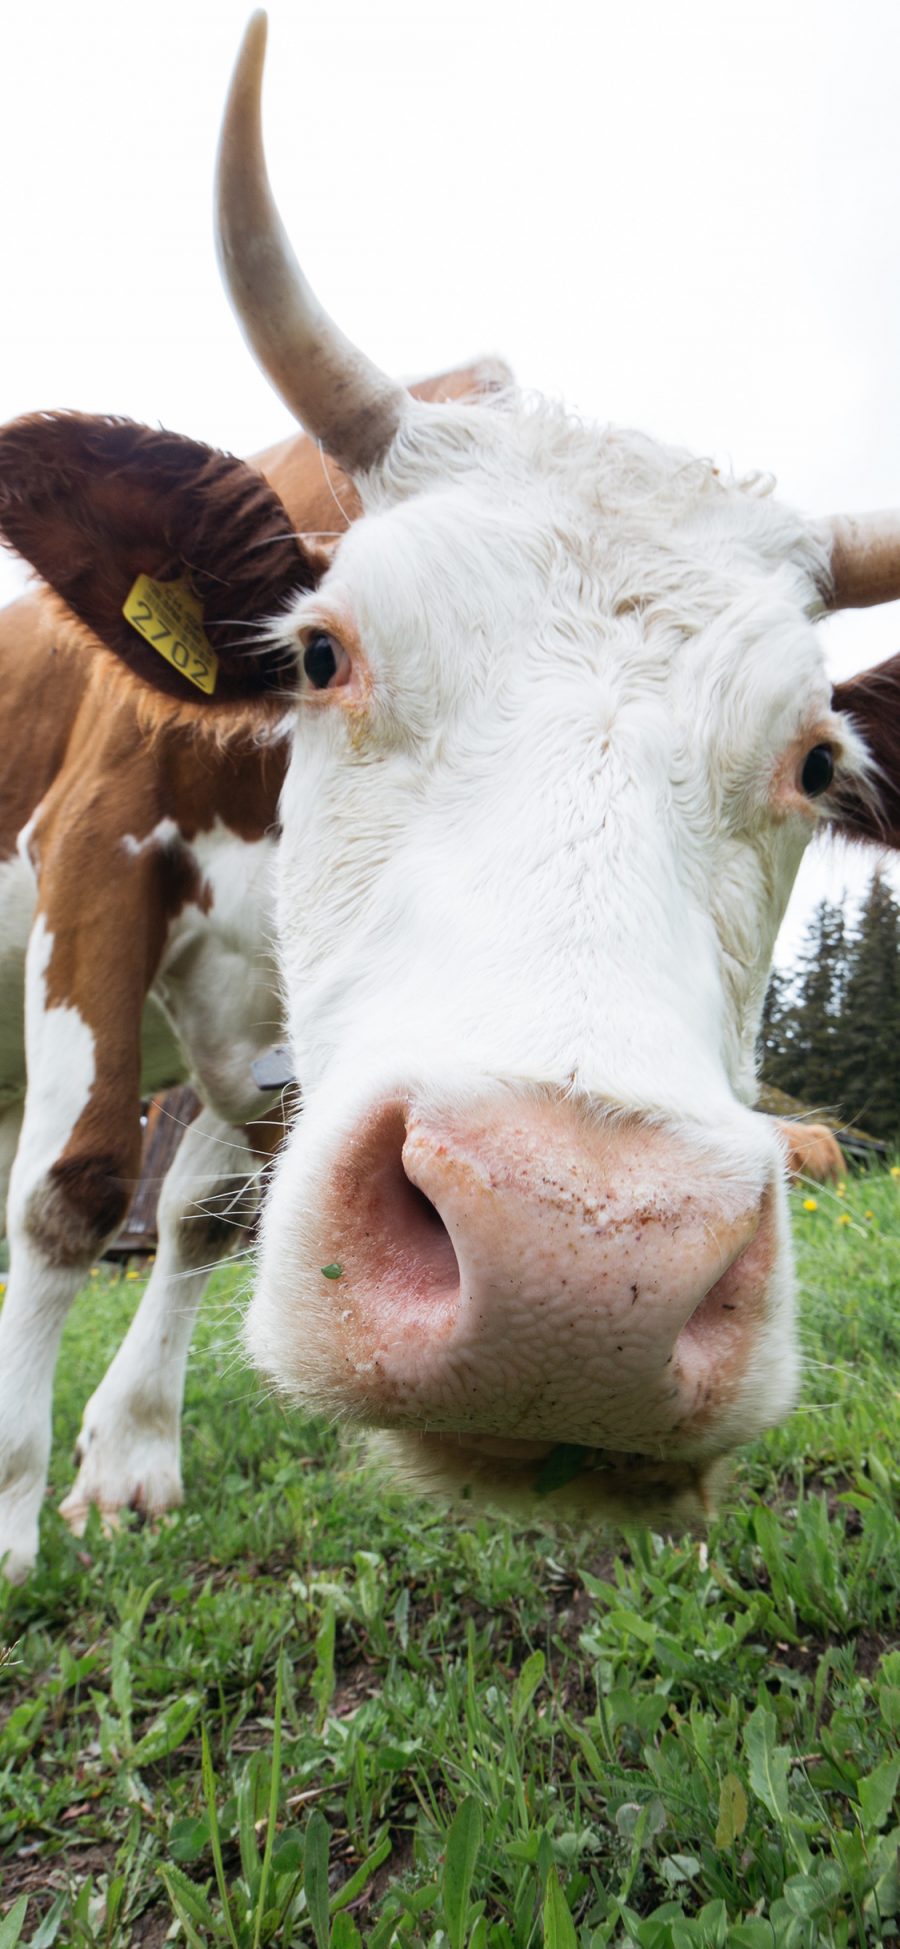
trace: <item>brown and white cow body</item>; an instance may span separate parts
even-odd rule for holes
[[[272,536],[281,557],[282,594],[295,587],[293,527],[317,534],[359,512],[353,486],[300,435],[246,463],[208,455],[192,443],[118,423],[64,420],[46,495],[40,467],[28,475],[29,512],[40,506],[36,561],[52,585],[74,574],[71,609],[47,592],[26,595],[0,614],[0,661],[10,726],[0,782],[0,1204],[7,1205],[12,1270],[0,1321],[0,1556],[10,1577],[20,1577],[33,1559],[48,1458],[52,1377],[61,1326],[74,1291],[122,1218],[138,1165],[140,1096],[188,1075],[204,1100],[161,1194],[156,1265],[134,1325],[83,1417],[77,1480],[62,1507],[77,1528],[92,1501],[109,1513],[128,1505],[155,1512],[180,1500],[179,1424],[184,1372],[195,1311],[211,1266],[237,1241],[254,1205],[254,1176],[284,1130],[279,1098],[254,1086],[251,1064],[279,1036],[281,1005],[273,942],[275,834],[290,737],[284,709],[241,697],[218,714],[198,712],[179,678],[165,697],[121,670],[86,621],[115,548],[105,524],[129,503],[141,510],[133,567],[161,568],[178,494],[216,528],[216,571],[230,611],[253,618],[272,591]],[[218,486],[231,524],[250,535],[250,558],[265,562],[264,583],[238,589],[233,538],[221,534]],[[417,388],[423,396],[452,396],[491,381],[485,367],[443,376]],[[82,491],[91,518],[76,538],[58,505]],[[7,449],[6,495],[15,502],[25,476]],[[110,635],[108,610],[97,622]]]
[[[221,156],[221,243],[228,282],[251,343],[288,403],[355,481],[364,516],[328,551],[279,510],[259,494],[252,519],[221,458],[170,454],[154,487],[140,471],[139,438],[64,416],[20,424],[0,437],[3,529],[89,629],[116,714],[118,693],[103,644],[131,670],[136,770],[188,730],[184,762],[204,792],[219,753],[251,768],[288,746],[277,857],[278,960],[292,1053],[306,1107],[277,1168],[248,1331],[255,1358],[294,1397],[387,1432],[402,1470],[513,1500],[538,1486],[560,1443],[580,1461],[562,1507],[630,1512],[702,1505],[720,1457],[787,1411],[798,1371],[782,1148],[771,1123],[753,1112],[755,1039],[773,941],[805,843],[826,818],[858,836],[897,840],[896,665],[831,692],[814,623],[830,602],[885,600],[900,593],[899,522],[817,526],[701,463],[633,434],[588,428],[510,390],[487,402],[414,402],[343,339],[307,289],[275,216],[258,149],[261,23],[255,22],[236,79]],[[11,1189],[15,1297],[3,1325],[20,1376],[39,1345],[47,1374],[72,1283],[68,1195],[78,1178],[52,1169],[89,1123],[97,1096],[97,1029],[57,978],[58,934],[40,916],[29,947],[29,1103]],[[170,920],[188,975],[197,942],[226,947],[228,899],[253,899],[258,879],[233,866],[203,912],[216,843],[230,844],[232,807],[217,797],[215,819],[187,832],[169,810],[147,812],[119,850],[135,874],[186,844],[188,894]],[[191,697],[121,621],[121,604],[138,569],[193,578],[221,657],[221,689],[212,705]],[[222,979],[212,958],[186,1012],[202,1045],[213,991],[242,1046],[236,1066],[217,1034],[212,1083],[195,1049],[190,1061],[216,1112],[232,1123],[254,1113],[238,1081],[256,1033],[270,1040],[271,1004],[254,999],[255,968]],[[20,1462],[31,1499],[18,1561],[32,1550],[40,1456],[7,1440],[7,1480]],[[121,1018],[136,1083],[137,970]],[[168,933],[161,953],[168,1017],[176,1018]],[[162,1329],[155,1315],[142,1346],[146,1365]],[[4,1371],[13,1431],[23,1409]],[[58,1089],[58,1043],[72,1048]]]
[[[0,617],[0,655],[11,719],[38,745],[24,774],[34,802],[18,838],[7,828],[0,872],[0,924],[3,939],[2,1146],[11,1171],[8,1212],[11,1265],[0,1330],[0,1545],[8,1576],[19,1577],[33,1560],[48,1455],[52,1375],[59,1335],[71,1297],[123,1214],[139,1160],[139,1095],[188,1073],[196,1080],[207,1105],[187,1133],[161,1198],[159,1252],[146,1296],[130,1334],[84,1416],[79,1475],[65,1509],[77,1526],[91,1500],[111,1511],[125,1505],[161,1509],[180,1499],[179,1426],[183,1374],[194,1308],[211,1265],[239,1236],[254,1151],[278,1109],[253,1087],[249,1066],[278,1025],[277,983],[270,949],[272,833],[284,755],[272,741],[246,765],[218,752],[213,767],[193,772],[202,751],[184,731],[147,748],[138,715],[125,697],[110,699],[109,673],[79,645],[67,646],[65,625],[41,598],[25,598]]]

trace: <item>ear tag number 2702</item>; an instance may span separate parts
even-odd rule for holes
[[[122,613],[135,630],[192,684],[209,696],[214,693],[218,671],[218,659],[208,640],[202,625],[202,604],[184,577],[170,582],[160,582],[142,573],[136,579],[126,599]]]

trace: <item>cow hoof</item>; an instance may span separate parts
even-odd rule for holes
[[[76,1484],[59,1506],[59,1510],[74,1537],[81,1538],[84,1534],[91,1508],[96,1506],[100,1512],[102,1530],[105,1536],[110,1537],[116,1533],[121,1526],[122,1511],[120,1507],[107,1508],[98,1502],[84,1501],[76,1492]]]
[[[20,1585],[26,1581],[36,1564],[38,1547],[37,1520],[30,1524],[5,1525],[0,1522],[0,1589],[4,1580],[10,1585]]]
[[[6,1551],[0,1562],[0,1586],[4,1579],[9,1585],[16,1586],[24,1584],[35,1567],[37,1554],[36,1550],[24,1551],[11,1546]]]
[[[121,1445],[105,1444],[96,1436],[91,1440],[83,1431],[79,1444],[81,1462],[75,1481],[60,1506],[60,1513],[75,1536],[82,1536],[92,1506],[99,1510],[105,1534],[112,1534],[120,1527],[124,1514],[130,1511],[145,1519],[156,1517],[180,1505],[183,1497],[178,1454],[167,1444],[157,1441],[123,1454]]]
[[[0,1494],[0,1589],[4,1580],[10,1584],[22,1584],[36,1565],[38,1551],[38,1525],[44,1490],[44,1474],[36,1472],[34,1455],[21,1452],[16,1455],[8,1453],[0,1467],[0,1480],[3,1484]]]

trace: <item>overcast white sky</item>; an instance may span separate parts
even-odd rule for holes
[[[736,467],[774,471],[781,495],[814,512],[900,504],[900,7],[887,0],[542,0],[271,0],[266,122],[271,175],[299,255],[327,307],[383,367],[406,376],[440,369],[483,351],[502,351],[521,379],[598,418],[632,423]],[[246,0],[64,0],[5,1],[0,89],[0,175],[6,186],[0,343],[0,420],[44,406],[121,412],[248,453],[288,431],[287,415],[247,355],[218,283],[209,224],[212,163],[226,83],[248,11]],[[900,615],[895,606],[830,622],[825,639],[835,675],[900,649]],[[806,865],[779,950],[789,960],[813,898],[860,883],[860,862],[823,851]],[[0,596],[17,586],[14,565],[1,563]]]

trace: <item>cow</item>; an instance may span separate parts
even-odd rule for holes
[[[755,1113],[755,1042],[773,941],[806,842],[822,825],[884,844],[900,839],[894,724],[900,662],[830,689],[814,624],[828,610],[900,595],[900,518],[810,520],[710,466],[634,433],[589,427],[508,387],[473,398],[412,398],[347,341],[311,293],[282,229],[264,170],[259,101],[266,28],[256,16],[239,59],[219,147],[218,224],[224,279],[255,355],[314,444],[288,443],[258,471],[171,436],[66,414],[35,417],[0,433],[0,528],[54,592],[19,620],[47,696],[55,657],[103,760],[73,813],[68,742],[42,777],[9,884],[23,908],[35,873],[43,892],[27,953],[29,1095],[8,1198],[13,1267],[0,1341],[6,1455],[0,1546],[14,1575],[33,1559],[53,1355],[72,1289],[118,1210],[134,1152],[112,1111],[111,1079],[138,1084],[140,1027],[163,1010],[209,1108],[180,1210],[205,1178],[230,1201],[248,1165],[244,1131],[271,1107],[248,1088],[249,1058],[272,1034],[276,970],[266,959],[265,882],[274,869],[278,978],[304,1109],[274,1168],[246,1337],[255,1361],[290,1397],[374,1430],[400,1476],[451,1495],[582,1513],[676,1518],[708,1507],[725,1457],[790,1409],[798,1368],[782,1150],[773,1124]],[[131,1453],[147,1507],[171,1497],[184,1334],[152,1281],[136,1326],[86,1413],[74,1503],[121,1501]],[[142,575],[180,603],[205,689],[164,658],[124,615]],[[334,539],[334,509],[298,520],[292,479],[320,446],[353,486],[362,516]],[[89,873],[114,778],[127,794],[113,824],[122,883]],[[69,904],[54,924],[42,889],[56,859]],[[35,1410],[23,1406],[22,1375],[39,1371]],[[153,787],[129,801],[150,754]],[[159,1491],[147,1489],[159,1429]],[[63,826],[82,846],[64,866]]]
[[[126,1506],[153,1515],[181,1501],[180,1418],[184,1373],[195,1312],[211,1268],[237,1242],[254,1210],[258,1175],[284,1131],[281,1095],[254,1084],[252,1067],[278,1034],[281,1006],[274,956],[271,869],[287,749],[285,712],[229,696],[227,674],[212,712],[120,673],[111,643],[106,524],[116,500],[155,509],[156,533],[127,536],[136,569],[165,569],[170,523],[194,521],[188,554],[204,553],[206,526],[215,527],[215,574],[229,624],[207,617],[211,642],[264,611],[277,585],[289,594],[307,574],[292,533],[329,529],[359,512],[354,487],[300,434],[245,463],[172,435],[119,422],[72,416],[25,423],[7,435],[0,495],[22,550],[48,577],[48,587],[15,601],[0,615],[0,657],[10,724],[0,797],[0,1211],[9,1185],[10,1279],[0,1322],[0,1553],[8,1579],[21,1580],[34,1561],[49,1451],[53,1367],[65,1312],[93,1261],[119,1227],[138,1168],[140,1096],[189,1075],[204,1100],[162,1188],[157,1259],[141,1307],[111,1367],[86,1407],[76,1450],[77,1477],[61,1508],[77,1532],[93,1502],[111,1519]],[[448,397],[496,382],[486,365],[439,376],[417,387],[421,397]],[[77,522],[63,536],[55,516],[71,494]],[[91,500],[79,492],[83,468],[103,482]],[[137,657],[157,655],[126,623]],[[31,519],[42,532],[31,548],[20,524]],[[87,609],[77,590],[85,580],[98,607]],[[67,603],[50,591],[63,577],[64,556]]]
[[[831,1128],[823,1123],[795,1124],[778,1121],[777,1126],[785,1145],[788,1172],[792,1183],[804,1179],[820,1183],[836,1182],[844,1176],[846,1168],[844,1157],[837,1139]]]
[[[755,1113],[755,1044],[774,939],[805,844],[821,825],[891,845],[900,839],[897,727],[900,659],[831,689],[815,624],[826,611],[900,596],[900,515],[810,520],[702,462],[629,432],[594,429],[511,393],[482,403],[426,407],[411,401],[331,325],[293,258],[264,174],[259,101],[264,27],[253,24],[239,66],[220,151],[219,232],[224,275],[251,347],[298,417],[358,482],[365,511],[314,588],[273,619],[269,641],[296,658],[296,724],[281,808],[277,909],[289,1039],[305,1102],[273,1177],[246,1335],[255,1360],[291,1397],[383,1431],[398,1469],[466,1496],[532,1496],[568,1450],[562,1506],[595,1512],[704,1506],[723,1457],[789,1410],[798,1370],[783,1162],[776,1129]]]

